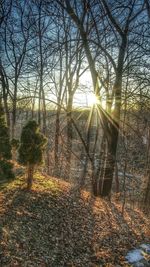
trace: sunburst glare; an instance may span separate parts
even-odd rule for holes
[[[87,99],[88,106],[92,107],[93,106],[100,103],[99,99],[98,98],[94,93],[91,93],[86,95]]]

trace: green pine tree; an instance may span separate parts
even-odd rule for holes
[[[17,156],[17,151],[19,147],[19,140],[14,138],[13,138],[10,143],[11,143],[12,152],[12,156],[13,160],[15,160],[16,162]]]
[[[11,140],[11,145],[12,149],[17,150],[19,147],[19,140],[14,138]]]
[[[3,109],[1,99],[0,102],[0,179],[10,179],[14,178],[14,175],[12,170],[13,166],[13,164],[9,161],[12,157],[11,150],[11,146],[9,138],[9,130],[6,124],[5,118],[5,114]]]
[[[47,141],[46,137],[41,133],[38,124],[35,122],[37,121],[31,120],[33,121],[29,121],[22,129],[19,151],[19,157],[18,159],[19,163],[27,167],[27,188],[30,189],[31,189],[33,180],[33,174],[36,166],[40,165],[42,162],[44,148],[45,148]]]

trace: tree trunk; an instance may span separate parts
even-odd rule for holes
[[[99,188],[100,192],[99,192],[101,196],[109,196],[111,191],[113,179],[114,172],[116,161],[116,155],[118,140],[118,136],[119,130],[115,127],[112,124],[111,126],[111,133],[110,140],[108,140],[107,147],[107,151],[106,155],[104,172],[104,176]]]
[[[43,132],[45,136],[46,134],[46,106],[45,97],[44,88],[42,91],[42,95],[43,109],[42,113],[43,111]]]
[[[38,122],[41,127],[41,106],[42,108],[42,120],[43,126],[42,124],[43,133],[46,134],[46,109],[45,96],[43,83],[44,67],[43,50],[43,44],[42,21],[41,22],[42,17],[41,13],[42,7],[42,1],[40,0],[39,5],[39,18],[38,22],[39,38],[39,49],[40,63],[40,67],[39,74],[40,72],[39,89],[39,95],[38,112]]]
[[[70,175],[71,162],[71,158],[72,142],[72,133],[73,135],[72,123],[70,119],[71,113],[72,112],[68,112],[67,117],[67,151],[66,155],[67,169],[67,175],[68,179]]]
[[[69,97],[67,107],[67,151],[66,155],[67,167],[67,177],[68,179],[70,175],[71,161],[71,157],[72,145],[73,129],[71,118],[72,110],[73,99],[73,95],[70,91],[72,90],[69,90]]]
[[[147,150],[147,157],[146,170],[147,182],[147,186],[145,191],[145,195],[144,202],[145,206],[148,207],[150,206],[150,128],[148,125],[147,141],[148,139]]]
[[[28,168],[27,172],[28,170],[27,177],[27,189],[30,190],[32,186],[33,180],[34,167],[35,166],[30,164],[29,163]]]
[[[8,79],[5,72],[4,68],[0,65],[0,69],[1,67],[0,71],[2,86],[2,94],[4,106],[5,111],[6,115],[7,125],[9,129],[9,135],[10,133],[10,117],[8,103],[8,98],[9,86]]]
[[[150,172],[149,170],[148,180],[145,194],[144,203],[147,209],[148,206],[149,208],[150,206]]]
[[[116,160],[115,171],[115,183],[116,189],[116,193],[119,193],[120,189],[120,186],[118,174],[118,165]]]
[[[80,183],[80,188],[82,189],[84,187],[86,175],[88,166],[88,156],[87,155],[82,159],[83,165],[83,169],[81,174]]]
[[[16,115],[17,101],[17,81],[18,83],[17,76],[17,69],[15,75],[15,80],[14,93],[13,102],[12,117],[12,138],[16,137],[15,136],[16,119]]]
[[[60,168],[59,164],[60,166],[59,157],[59,143],[60,127],[60,106],[57,106],[56,121],[55,126],[56,124],[55,137],[55,143],[54,158],[55,161],[54,166],[54,174],[55,176],[59,176],[59,166]]]
[[[3,97],[4,105],[4,107],[6,115],[7,125],[9,129],[9,135],[10,133],[10,117],[8,105],[7,97]]]
[[[108,143],[108,148],[107,157],[105,162],[105,166],[104,177],[100,185],[100,195],[104,196],[109,195],[111,190],[115,165],[116,158],[116,154],[118,139],[119,129],[120,115],[121,103],[122,81],[123,68],[124,64],[124,60],[127,44],[127,39],[129,20],[126,20],[125,30],[121,29],[113,17],[107,6],[107,4],[103,2],[104,6],[106,10],[106,13],[114,26],[116,30],[119,34],[121,39],[121,44],[119,48],[117,64],[115,72],[116,72],[116,77],[112,93],[114,102],[114,115],[112,119],[107,117],[105,113],[101,108],[100,110],[102,123],[104,127],[104,133],[106,136]],[[74,21],[80,32],[86,56],[88,61],[93,83],[94,91],[97,96],[100,97],[100,87],[98,83],[99,77],[96,68],[94,59],[92,55],[88,40],[88,36],[80,19],[76,14],[70,3],[70,1],[66,0],[66,9],[68,13],[71,17],[73,21]],[[115,128],[114,123],[117,124]]]
[[[102,182],[100,185],[99,192],[101,196],[109,196],[111,191],[113,178],[114,171],[115,165],[115,157],[113,157],[112,153],[108,153],[107,156],[105,164],[104,175]]]

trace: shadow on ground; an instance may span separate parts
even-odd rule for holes
[[[73,266],[78,267],[87,266],[124,266],[124,257],[128,249],[135,246],[140,242],[145,240],[145,219],[139,216],[138,212],[128,210],[123,217],[119,208],[115,203],[111,203],[97,198],[92,198],[89,193],[84,192],[76,194],[71,188],[66,191],[62,190],[55,192],[48,191],[44,192],[36,190],[29,192],[22,188],[14,188],[5,194],[3,201],[3,207],[5,204],[5,209],[2,208],[0,222],[0,235],[1,239],[0,252],[0,266],[16,266],[20,267],[29,266],[34,266],[43,267],[47,266],[54,267]]]

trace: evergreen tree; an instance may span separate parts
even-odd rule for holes
[[[17,151],[19,147],[19,140],[14,138],[11,140],[12,155],[13,160],[16,160],[17,158]]]
[[[40,165],[42,162],[44,148],[45,148],[47,141],[46,137],[41,133],[38,124],[36,123],[37,122],[33,120],[31,121],[30,121],[24,126],[22,130],[20,144],[19,151],[19,155],[18,162],[27,167],[27,187],[29,190],[32,186],[33,179],[33,175],[35,167],[36,166]]]
[[[11,145],[12,149],[17,150],[19,147],[19,140],[14,138],[11,140]]]
[[[10,162],[9,161],[12,157],[11,150],[11,146],[9,138],[9,130],[6,124],[5,118],[5,114],[3,109],[1,99],[0,100],[0,179],[5,179],[5,178],[9,179],[14,178],[14,175],[12,170],[13,164]]]

